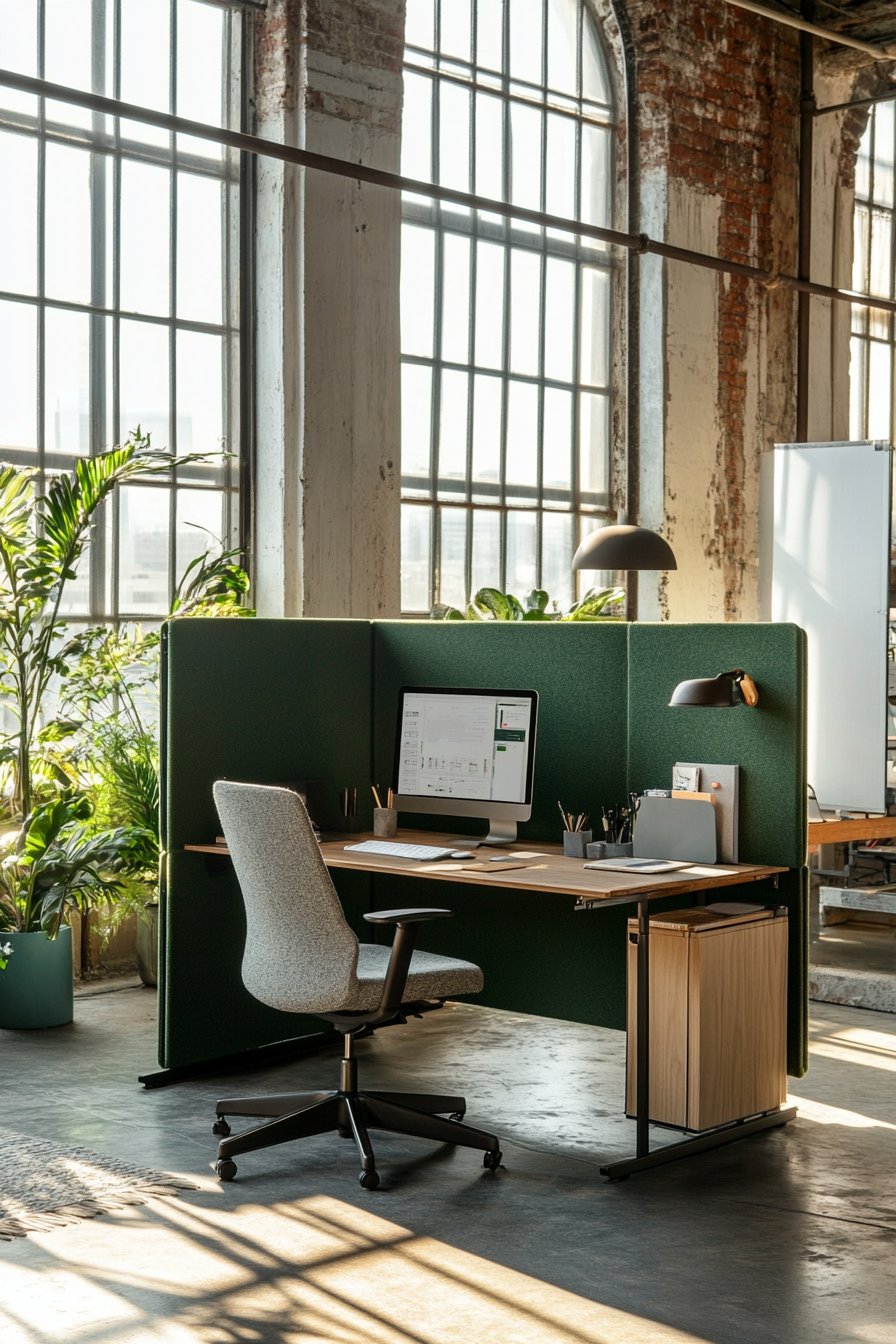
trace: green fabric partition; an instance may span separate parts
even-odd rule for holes
[[[518,826],[521,840],[558,840],[562,825],[557,805],[559,799],[569,811],[599,816],[600,804],[624,799],[626,787],[627,627],[621,623],[573,623],[375,622],[373,644],[373,676],[374,748],[376,779],[386,782],[392,774],[399,688],[404,685],[537,690],[539,699],[532,820]],[[418,824],[425,829],[472,833],[483,832],[483,821],[427,815],[415,818],[402,814],[402,826]]]
[[[789,623],[721,624],[633,624],[629,630],[629,692],[628,775],[631,788],[667,787],[675,760],[740,765],[739,860],[780,865],[796,870],[780,880],[776,899],[787,906],[790,923],[790,960],[788,982],[788,1071],[800,1077],[808,1066],[808,916],[806,738],[807,643],[804,631]],[[668,706],[672,691],[681,680],[712,676],[737,668],[744,668],[756,681],[760,695],[758,708],[715,709]]]
[[[212,840],[218,828],[210,787],[221,776],[266,782],[317,778],[332,808],[343,785],[358,786],[362,815],[370,822],[369,782],[391,780],[398,692],[402,684],[535,689],[540,698],[532,819],[519,828],[523,843],[560,839],[557,802],[599,818],[601,806],[624,800],[629,788],[668,786],[675,759],[736,762],[742,766],[741,858],[787,866],[777,890],[768,882],[737,892],[790,910],[790,1072],[805,1071],[807,916],[805,777],[805,637],[796,627],[776,625],[627,626],[621,623],[532,623],[180,620],[170,624],[163,653],[163,781],[165,800],[161,1060],[166,1066],[208,1059],[320,1030],[319,1020],[267,1010],[245,994],[239,976],[245,927],[237,885],[227,861],[183,852],[183,844]],[[484,1004],[620,1028],[624,1025],[625,921],[634,906],[577,914],[568,898],[443,883],[422,895],[419,879],[371,878],[337,872],[334,877],[355,931],[370,941],[363,910],[429,901],[452,907],[456,918],[426,927],[422,946],[476,960],[485,972]],[[670,710],[668,698],[678,680],[745,666],[761,687],[759,710]],[[476,833],[484,822],[402,814],[402,826]],[[660,909],[691,901],[672,897]]]
[[[370,625],[362,621],[180,619],[167,625],[162,650],[163,684],[162,753],[164,795],[160,981],[160,1063],[167,1067],[188,1064],[323,1030],[320,1018],[279,1012],[258,1003],[243,987],[240,973],[245,927],[242,898],[229,860],[183,851],[184,844],[213,842],[220,829],[212,794],[212,782],[223,777],[261,783],[316,780],[334,815],[340,786],[368,783],[370,756]],[[338,886],[350,920],[361,933],[361,912],[369,908],[369,882],[360,874],[341,874]]]

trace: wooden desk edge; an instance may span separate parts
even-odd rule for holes
[[[669,896],[754,882],[789,870],[785,867],[745,864],[721,866],[726,872],[703,877],[677,877],[673,874],[650,876],[605,873],[600,875],[611,881],[620,878],[619,884],[602,891],[563,883],[563,872],[577,876],[586,872],[580,859],[564,859],[559,846],[544,844],[546,859],[563,861],[563,868],[552,866],[543,873],[535,859],[530,866],[490,874],[479,870],[432,871],[430,865],[410,860],[390,862],[387,856],[346,853],[345,846],[370,837],[352,836],[322,843],[321,852],[328,867],[394,876],[426,877],[431,881],[456,882],[574,898],[577,910],[610,903],[629,903],[645,896]],[[229,848],[215,844],[193,844],[182,847],[187,851],[229,857]]]
[[[847,820],[814,821],[808,823],[808,844],[846,843],[855,840],[889,838],[896,835],[896,817],[889,816],[867,818],[851,818]]]

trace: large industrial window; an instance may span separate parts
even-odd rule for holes
[[[238,453],[238,340],[239,166],[236,156],[217,145],[0,88],[0,459],[51,474],[124,439],[137,426],[151,433],[153,446],[176,452]],[[240,127],[239,17],[225,5],[188,0],[0,0],[0,64],[27,75],[205,122]],[[209,533],[226,544],[234,538],[236,473],[233,458],[123,488],[105,509],[77,582],[69,585],[65,599],[71,616],[93,620],[161,617],[168,612],[174,584],[189,559],[206,548]]]
[[[885,298],[894,298],[894,262],[896,258],[894,239],[894,162],[896,158],[896,111],[891,101],[874,106],[859,148],[856,168],[853,288],[859,292]],[[894,433],[894,319],[891,313],[863,307],[853,307],[850,374],[851,398],[851,438],[890,439]]]
[[[496,216],[407,195],[403,203],[402,266],[402,610],[425,614],[436,601],[462,606],[482,584],[522,593],[537,585],[565,604],[572,595],[571,559],[581,534],[607,515],[609,500],[610,252],[599,244]],[[407,0],[402,167],[404,175],[608,227],[612,200],[612,93],[595,24],[580,0]]]

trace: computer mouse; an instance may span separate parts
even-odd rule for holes
[[[469,850],[452,852],[450,856],[453,859],[468,859],[472,857],[472,852]]]

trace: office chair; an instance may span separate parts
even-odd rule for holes
[[[214,783],[214,798],[245,903],[248,930],[241,972],[246,989],[261,1002],[283,1011],[311,1013],[328,1021],[345,1036],[339,1089],[279,1095],[218,1100],[213,1134],[221,1136],[215,1170],[222,1181],[232,1180],[237,1170],[233,1158],[239,1154],[334,1130],[355,1140],[362,1163],[360,1186],[373,1191],[380,1185],[368,1129],[376,1128],[484,1150],[484,1167],[495,1171],[502,1160],[497,1137],[461,1123],[466,1107],[464,1097],[359,1091],[352,1036],[361,1029],[402,1020],[402,1001],[451,997],[481,991],[483,972],[472,963],[414,950],[419,923],[452,915],[445,909],[388,910],[365,915],[369,923],[396,926],[393,948],[359,943],[346,920],[301,799],[288,789],[224,781]],[[226,1116],[274,1117],[268,1123],[231,1138]]]

